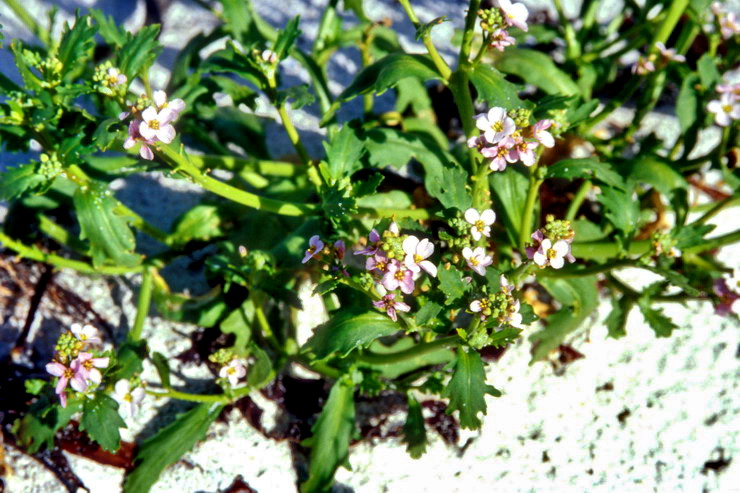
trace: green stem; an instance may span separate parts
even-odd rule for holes
[[[440,338],[430,342],[418,344],[408,349],[393,353],[387,353],[383,354],[366,352],[362,353],[357,356],[358,360],[377,365],[391,364],[396,363],[421,356],[444,348],[456,345],[460,341],[459,336],[455,335]]]
[[[653,39],[653,46],[651,47],[651,51],[655,50],[655,44],[659,42],[666,43],[674,28],[678,22],[689,4],[690,0],[673,0],[668,4],[670,5],[666,17],[661,24]]]
[[[153,289],[153,277],[151,267],[146,267],[143,272],[141,285],[137,305],[137,311],[133,326],[129,334],[130,339],[134,341],[140,340],[145,322],[150,308]]]
[[[433,63],[445,81],[449,79],[452,72],[447,64],[438,52],[431,39],[430,30],[426,30],[422,36],[422,41],[428,52]],[[398,0],[403,7],[407,15],[418,32],[421,24],[412,7],[409,0]]]
[[[567,59],[572,60],[578,58],[581,54],[581,48],[576,36],[576,34],[572,23],[567,18],[564,11],[561,0],[553,0],[554,5],[558,14],[559,21],[564,32],[564,36],[566,43],[566,47]]]
[[[532,232],[535,206],[538,195],[539,188],[544,181],[537,177],[538,162],[530,168],[529,188],[522,217],[522,222],[519,234],[519,247],[520,253],[524,253],[526,248],[526,244]]]
[[[687,253],[699,253],[717,248],[740,241],[740,230],[736,230],[736,231],[712,238],[711,238],[700,244],[690,247],[685,248],[683,251]]]
[[[146,390],[147,394],[160,398],[173,398],[186,401],[205,403],[228,403],[232,400],[227,394],[213,394],[207,395],[187,393],[174,390],[170,390],[162,392]]]
[[[622,259],[583,268],[577,267],[568,267],[561,269],[542,269],[537,272],[538,277],[549,277],[564,278],[583,277],[610,271],[614,269],[631,266],[641,267],[635,263],[635,260],[627,259]]]
[[[44,45],[49,46],[51,41],[49,34],[46,29],[42,28],[35,18],[16,0],[3,0],[4,2],[23,23]]]
[[[240,158],[232,156],[208,155],[190,155],[189,158],[192,164],[199,168],[218,169],[223,169],[232,171],[241,170],[249,170],[264,175],[282,177],[292,177],[301,174],[303,170],[293,163],[279,161],[248,159]]]
[[[592,186],[591,180],[585,180],[580,186],[570,204],[566,213],[565,219],[571,221],[575,218],[576,215]]]
[[[710,219],[727,207],[731,207],[736,205],[740,205],[740,196],[730,196],[720,201],[715,204],[702,216],[692,223],[692,225],[701,225],[706,223]]]
[[[418,220],[431,218],[432,216],[431,212],[426,209],[403,209],[379,208],[359,207],[357,216],[367,215],[375,217],[387,217],[408,218]]]

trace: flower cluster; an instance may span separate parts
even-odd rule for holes
[[[327,263],[331,266],[331,270],[335,272],[341,272],[346,278],[350,274],[347,272],[344,258],[346,251],[346,246],[343,240],[339,240],[335,241],[331,249],[321,240],[319,235],[314,235],[309,240],[309,247],[305,252],[302,261],[303,265],[312,259],[321,260],[330,259]]]
[[[176,132],[172,122],[177,119],[185,104],[183,100],[178,98],[168,102],[166,92],[159,90],[153,93],[153,103],[140,112],[132,110],[136,117],[129,123],[128,136],[122,147],[129,149],[134,146],[137,142],[141,143],[139,154],[143,159],[152,160],[154,156],[150,147],[158,142],[168,144],[174,140]],[[121,119],[127,117],[129,113],[122,113]]]
[[[508,46],[515,44],[515,39],[509,35],[507,29],[511,27],[518,27],[524,31],[528,31],[527,19],[528,17],[528,11],[525,5],[521,3],[512,4],[509,0],[497,0],[498,8],[482,9],[476,13],[480,18],[480,25],[485,34],[488,44],[492,47],[502,51]]]
[[[101,341],[95,328],[88,325],[72,324],[69,331],[62,334],[57,342],[54,360],[46,365],[46,369],[49,374],[59,378],[55,390],[60,400],[62,407],[66,407],[67,401],[67,387],[71,386],[74,391],[85,393],[91,387],[97,386],[102,380],[102,375],[99,369],[107,368],[109,364],[109,357],[94,357],[89,346],[99,344]]]
[[[732,274],[726,273],[720,278],[715,280],[713,287],[715,293],[720,299],[720,303],[716,308],[716,312],[721,315],[726,315],[730,313],[740,316],[740,268],[735,268]]]
[[[531,111],[521,109],[508,112],[503,108],[499,107],[493,107],[487,113],[483,113],[476,116],[476,126],[483,134],[478,137],[471,137],[468,141],[468,147],[477,148],[482,155],[491,160],[489,166],[492,171],[504,171],[507,165],[520,161],[527,166],[532,166],[537,160],[535,149],[540,144],[548,148],[554,146],[554,139],[548,130],[553,124],[553,120],[541,120],[530,126]]]
[[[684,56],[677,53],[674,48],[667,48],[664,43],[658,41],[655,45],[658,51],[658,54],[652,53],[646,56],[640,56],[632,68],[632,73],[639,75],[644,75],[656,71],[656,63],[659,63],[663,66],[667,65],[670,61],[679,62],[685,62],[686,60]]]
[[[664,255],[673,258],[681,257],[681,250],[676,247],[676,241],[670,234],[663,232],[655,232],[651,238],[651,245],[654,256]]]
[[[230,386],[235,387],[239,382],[239,380],[245,377],[247,372],[247,365],[245,361],[238,358],[230,349],[220,349],[216,352],[208,357],[210,361],[221,365],[219,372],[219,377],[225,381],[228,381]]]
[[[131,380],[123,379],[118,381],[115,386],[113,397],[119,404],[119,409],[125,414],[131,417],[135,416],[139,407],[145,396],[145,390],[142,381],[138,378],[132,378]]]
[[[520,302],[514,298],[513,293],[514,287],[503,274],[500,277],[500,290],[496,293],[475,300],[470,303],[469,308],[471,312],[479,314],[482,321],[486,321],[490,318],[498,322],[499,326],[506,325],[517,328],[522,328],[522,316],[519,312],[520,306]]]
[[[124,96],[127,89],[127,85],[128,79],[126,75],[120,72],[118,68],[113,66],[111,62],[107,61],[97,67],[92,79],[96,84],[97,91],[108,96]]]
[[[534,243],[526,248],[527,257],[540,267],[543,268],[549,266],[556,269],[562,268],[566,260],[571,263],[576,262],[571,252],[571,244],[575,235],[569,220],[555,220],[553,215],[548,215],[546,219],[547,223],[545,227],[537,230],[531,236]]]
[[[735,12],[731,11],[726,11],[725,6],[720,2],[716,1],[712,3],[711,8],[713,13],[719,26],[721,35],[726,41],[740,33],[740,21],[737,17]]]
[[[726,81],[716,86],[716,91],[718,94],[718,98],[709,102],[706,109],[714,115],[715,123],[719,126],[725,127],[729,126],[732,122],[740,119],[740,83],[731,83]]]

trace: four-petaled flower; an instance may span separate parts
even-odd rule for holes
[[[713,100],[708,103],[707,108],[708,111],[714,114],[716,124],[723,127],[729,126],[733,120],[740,119],[740,104],[733,95],[732,93],[724,92],[717,100]]]
[[[382,273],[387,272],[390,262],[388,258],[386,253],[381,250],[376,253],[375,255],[371,256],[366,259],[366,270],[369,271],[377,270]]]
[[[177,112],[169,108],[164,108],[158,111],[152,106],[145,108],[141,115],[142,119],[138,129],[139,133],[144,139],[151,140],[158,140],[166,144],[170,143],[175,137],[176,133],[174,127],[171,123],[177,116]]]
[[[729,12],[723,15],[720,15],[719,21],[720,29],[721,34],[724,39],[729,39],[736,35],[736,34],[740,33],[740,23],[736,18],[735,12]]]
[[[400,288],[403,293],[410,294],[414,291],[414,272],[406,266],[397,260],[393,260],[388,264],[387,269],[382,279],[381,283],[386,290],[391,291]]]
[[[85,379],[86,383],[91,382],[99,385],[102,380],[102,375],[98,368],[106,368],[109,364],[109,357],[97,358],[93,357],[92,353],[85,352],[81,352],[78,356],[72,363],[72,369],[78,372]]]
[[[499,279],[500,283],[500,288],[504,293],[509,294],[514,290],[515,286],[509,283],[508,279],[504,276],[506,275],[501,274]]]
[[[246,375],[246,366],[243,361],[236,359],[232,359],[229,363],[221,368],[218,375],[222,378],[227,378],[229,382],[232,387],[237,385],[240,379]]]
[[[60,400],[62,407],[66,407],[67,402],[66,389],[69,383],[74,390],[79,392],[83,392],[87,390],[87,383],[85,377],[80,371],[80,366],[78,361],[74,360],[72,364],[68,367],[56,361],[46,364],[46,371],[50,374],[59,378],[55,390]]]
[[[522,316],[519,312],[520,304],[519,300],[515,300],[509,311],[506,314],[503,321],[507,324],[515,328],[522,328]]]
[[[427,260],[434,252],[434,246],[426,237],[420,240],[414,236],[409,236],[404,239],[402,246],[405,254],[404,263],[408,269],[415,273],[419,273],[422,269],[435,278],[437,274],[437,267],[431,261]]]
[[[118,402],[121,410],[130,417],[134,417],[138,409],[145,396],[145,389],[139,386],[132,389],[130,380],[122,379],[117,382],[114,388],[113,398]]]
[[[528,10],[524,4],[520,3],[512,4],[510,0],[497,0],[498,6],[502,10],[505,19],[508,24],[519,28],[524,31],[528,31],[527,21],[528,15]]]
[[[168,101],[165,91],[158,90],[153,93],[153,99],[155,104],[160,111],[166,109],[168,109],[175,113],[174,117],[176,118],[179,114],[185,107],[185,103],[183,99],[178,98]]]
[[[368,244],[365,249],[355,251],[353,255],[366,255],[370,256],[375,254],[378,250],[378,244],[381,238],[377,231],[374,229],[372,229],[369,235],[368,240]]]
[[[487,298],[483,298],[472,301],[469,306],[469,310],[475,313],[480,313],[481,320],[485,320],[490,312],[490,300]]]
[[[485,157],[491,159],[489,166],[492,171],[504,171],[508,163],[514,163],[518,160],[514,151],[515,140],[509,136],[508,136],[499,141],[496,146],[485,147],[481,150],[481,154]]]
[[[477,247],[473,249],[465,247],[462,252],[465,260],[470,268],[481,276],[485,276],[486,267],[492,264],[492,257],[487,255],[485,251],[482,247]]]
[[[538,142],[529,142],[520,137],[515,143],[512,154],[515,158],[519,160],[526,166],[532,166],[536,160],[536,156],[534,149],[538,146]]]
[[[667,61],[686,62],[685,56],[677,54],[676,50],[673,48],[669,48],[671,49],[666,48],[665,44],[661,42],[657,42],[656,46],[660,53],[663,58]]]
[[[490,46],[500,51],[504,51],[505,47],[511,46],[515,44],[515,38],[509,35],[507,31],[503,29],[498,29],[491,33],[489,40],[490,42]]]
[[[505,109],[500,107],[492,107],[487,113],[483,113],[476,116],[476,124],[477,128],[484,132],[484,137],[487,142],[491,144],[495,144],[511,134],[515,131],[516,127],[514,120],[508,116]]]
[[[320,239],[320,235],[313,235],[309,240],[309,247],[306,251],[302,263],[304,264],[312,258],[317,257],[322,251],[324,247],[324,243]]]
[[[395,301],[395,294],[386,294],[379,300],[372,303],[375,307],[385,311],[390,317],[393,321],[397,321],[397,311],[407,312],[410,311],[410,306],[400,301]]]
[[[471,225],[471,234],[476,242],[483,236],[490,237],[490,226],[495,222],[496,216],[495,212],[491,209],[487,209],[480,213],[475,208],[470,208],[464,212],[464,219]]]
[[[635,64],[632,68],[632,72],[638,75],[645,75],[651,72],[655,71],[655,66],[653,62],[650,57],[646,57],[640,56]]]
[[[533,127],[533,137],[541,144],[545,147],[550,148],[554,147],[554,137],[546,130],[553,125],[553,121],[548,119],[537,121]]]
[[[570,252],[570,244],[564,240],[559,240],[554,243],[548,238],[544,238],[540,244],[539,249],[533,254],[533,259],[536,264],[541,267],[545,267],[548,265],[556,269],[562,268],[567,257],[572,263]]]
[[[154,154],[149,146],[154,144],[154,141],[143,138],[140,133],[140,127],[141,121],[137,120],[130,121],[128,132],[128,137],[123,145],[124,149],[128,150],[136,144],[136,142],[141,142],[139,153],[142,158],[146,160],[153,160]]]
[[[70,330],[75,337],[80,341],[84,343],[94,344],[98,344],[102,342],[99,336],[96,328],[92,326],[87,324],[83,325],[78,323],[74,323],[70,325]]]
[[[127,81],[127,76],[121,73],[119,69],[115,67],[111,67],[107,69],[105,81],[106,81],[107,85],[112,87],[125,84]]]

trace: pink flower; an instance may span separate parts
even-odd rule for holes
[[[361,250],[355,251],[353,255],[374,255],[378,250],[378,243],[381,238],[375,229],[372,229],[369,235],[367,247]]]
[[[483,236],[490,237],[490,226],[495,222],[496,216],[495,212],[491,209],[487,209],[480,213],[475,208],[470,208],[464,212],[464,217],[467,222],[472,225],[471,230],[471,234],[476,242]]]
[[[267,49],[262,51],[261,56],[262,60],[267,63],[273,64],[277,63],[277,55],[274,51]]]
[[[489,39],[491,47],[499,50],[500,51],[504,51],[505,47],[511,46],[515,44],[515,38],[509,36],[507,31],[503,29],[496,29],[491,35]]]
[[[124,84],[128,81],[126,75],[122,74],[118,68],[114,67],[110,67],[107,71],[107,75],[106,80],[109,86],[116,86]]]
[[[74,323],[70,325],[70,330],[75,337],[83,343],[98,344],[102,342],[98,334],[97,329],[90,325],[82,325],[78,323]]]
[[[151,106],[143,111],[141,115],[143,120],[139,126],[139,133],[144,139],[151,140],[157,140],[167,144],[171,142],[175,137],[176,133],[174,127],[171,123],[177,116],[177,112],[169,108],[165,108],[158,111],[155,107]]]
[[[86,383],[91,382],[99,385],[102,380],[102,375],[98,369],[99,368],[106,368],[109,364],[109,357],[99,358],[94,358],[91,353],[83,352],[72,362],[71,367],[74,371],[79,373],[85,379]]]
[[[185,107],[185,103],[182,99],[178,98],[170,101],[167,100],[167,96],[165,92],[161,90],[158,90],[153,93],[153,99],[155,104],[160,111],[166,109],[170,110],[175,113],[174,118],[176,118],[179,114]]]
[[[508,279],[504,276],[506,275],[501,274],[499,279],[500,283],[500,289],[505,293],[509,294],[514,290],[515,286],[509,283]]]
[[[513,304],[512,308],[504,317],[503,322],[515,328],[522,328],[522,316],[519,312],[520,306],[519,300],[515,300]]]
[[[566,258],[571,262],[575,260],[570,254],[570,244],[564,240],[558,240],[553,244],[550,239],[545,238],[540,244],[540,248],[533,254],[533,259],[536,264],[541,267],[545,267],[548,265],[555,269],[559,269],[563,267]]]
[[[675,49],[673,48],[670,49],[666,48],[665,44],[659,41],[656,45],[662,57],[667,61],[686,62],[685,56],[677,54]]]
[[[324,243],[320,239],[320,235],[313,235],[309,240],[309,247],[306,251],[302,263],[304,264],[312,258],[316,258],[322,251],[324,247]]]
[[[512,156],[521,161],[526,166],[532,166],[536,161],[536,156],[534,149],[538,146],[538,142],[529,142],[520,137],[515,143],[512,153]]]
[[[737,21],[734,12],[729,12],[724,15],[720,15],[719,22],[721,34],[724,39],[729,39],[736,35],[740,32],[740,22]]]
[[[548,119],[537,121],[533,127],[533,137],[541,144],[545,147],[550,148],[554,147],[554,137],[546,130],[553,125],[553,121]]]
[[[245,364],[241,361],[237,359],[233,359],[226,365],[221,368],[218,375],[222,378],[227,378],[229,382],[232,387],[237,385],[240,379],[246,375],[246,368]]]
[[[124,149],[129,149],[135,145],[137,141],[142,143],[139,151],[140,157],[146,160],[153,160],[154,156],[152,151],[149,146],[154,144],[154,141],[143,138],[140,134],[140,120],[134,120],[129,123],[128,137],[123,145]]]
[[[736,83],[732,84],[728,82],[721,84],[717,85],[716,90],[719,94],[724,94],[728,93],[732,95],[734,100],[737,101],[740,97],[740,83]]]
[[[346,251],[346,247],[344,242],[341,240],[337,240],[334,244],[334,253],[337,259],[342,260],[344,257]]]
[[[79,364],[72,368],[64,365],[58,362],[51,362],[46,365],[46,371],[50,374],[59,378],[54,392],[59,396],[62,407],[66,407],[67,402],[66,389],[69,383],[75,391],[84,392],[87,388],[87,383],[84,377],[79,370]]]
[[[515,122],[507,114],[505,109],[500,107],[492,107],[487,113],[483,113],[476,116],[476,124],[477,128],[484,132],[484,137],[487,142],[491,144],[495,144],[506,137],[512,134],[516,128]]]
[[[130,381],[124,379],[117,382],[114,388],[113,398],[118,402],[125,414],[131,417],[135,416],[138,408],[143,400],[145,395],[145,391],[142,387],[138,387],[131,389]]]
[[[723,127],[729,126],[733,120],[737,120],[740,119],[740,104],[732,94],[728,92],[726,92],[721,95],[719,99],[710,101],[707,106],[708,111],[714,114],[716,124]]]
[[[533,259],[533,257],[536,251],[539,250],[541,242],[545,239],[544,235],[541,230],[537,229],[531,236],[533,243],[532,247],[526,247],[526,254],[529,259]]]
[[[512,4],[509,0],[497,0],[498,6],[503,12],[505,21],[511,26],[516,26],[524,31],[528,31],[527,21],[528,15],[528,11],[525,5],[521,3]]]
[[[491,159],[489,166],[492,171],[504,171],[508,163],[515,163],[518,159],[513,149],[515,142],[511,137],[508,136],[499,141],[496,146],[486,147],[481,150],[481,154],[485,157]]]
[[[437,273],[437,267],[431,261],[427,260],[434,252],[434,245],[426,238],[420,240],[414,236],[409,236],[404,239],[402,246],[406,255],[404,261],[407,268],[417,274],[422,269],[428,273],[431,277],[436,277]]]
[[[648,56],[648,58],[640,56],[637,62],[632,68],[632,73],[639,75],[645,75],[654,71],[655,71],[655,66],[652,60]]]
[[[380,300],[373,302],[373,304],[375,307],[386,311],[387,313],[393,321],[397,321],[397,311],[407,312],[410,311],[410,306],[404,303],[399,301],[395,301],[395,294],[387,294]]]
[[[716,313],[724,316],[733,313],[740,316],[740,268],[736,268],[732,275],[728,274],[724,274],[721,278],[715,280],[713,286],[715,294],[720,298],[720,302],[715,308]]]
[[[473,249],[466,247],[462,250],[463,256],[467,263],[468,267],[481,276],[485,276],[486,267],[492,265],[492,257],[487,255],[485,251],[482,247],[477,247]]]
[[[377,270],[381,273],[386,273],[390,262],[385,251],[379,250],[375,255],[371,256],[366,259],[366,270],[372,272],[373,270]]]
[[[470,311],[474,313],[480,313],[481,320],[486,320],[487,316],[490,315],[490,300],[487,298],[483,298],[472,301],[469,306]]]
[[[414,272],[397,260],[393,260],[387,265],[387,270],[382,279],[382,284],[385,289],[389,291],[392,291],[399,288],[406,294],[411,294],[414,290]]]

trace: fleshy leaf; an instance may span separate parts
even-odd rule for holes
[[[354,349],[366,346],[379,337],[391,335],[399,331],[401,327],[386,314],[378,311],[371,311],[360,314],[345,312],[335,316],[327,322],[316,327],[313,335],[305,345],[315,354],[317,359],[323,359],[332,354],[336,353],[340,356],[345,356]]]
[[[449,404],[446,412],[450,414],[455,411],[459,411],[460,423],[463,428],[476,429],[480,427],[482,423],[478,416],[481,413],[486,414],[486,404],[484,396],[488,394],[497,397],[501,396],[501,392],[492,386],[485,383],[486,379],[483,363],[478,352],[466,350],[463,346],[458,348],[457,359],[454,365],[454,374],[443,392],[443,396],[449,398]]]

